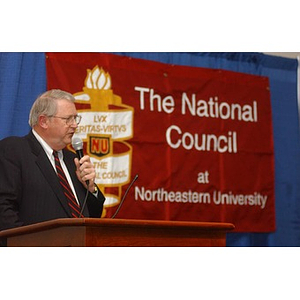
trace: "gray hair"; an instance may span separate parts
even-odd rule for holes
[[[70,101],[74,103],[75,99],[73,95],[67,92],[58,89],[54,89],[45,92],[38,97],[33,104],[29,115],[29,125],[33,128],[38,122],[38,117],[41,115],[52,116],[56,114],[57,108],[57,101],[60,100],[66,100]]]

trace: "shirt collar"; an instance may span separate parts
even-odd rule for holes
[[[53,157],[53,150],[45,141],[33,128],[32,131],[34,135],[43,148],[47,155],[50,159]],[[59,158],[61,159],[63,158],[63,154],[62,150],[58,151],[57,150]]]

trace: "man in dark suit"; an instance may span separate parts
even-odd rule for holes
[[[50,90],[41,95],[34,103],[30,111],[29,122],[32,129],[26,137],[9,137],[0,141],[0,230],[11,228],[58,218],[79,217],[73,213],[68,200],[69,195],[64,190],[57,175],[57,168],[53,154],[53,150],[58,151],[58,158],[67,180],[66,184],[72,195],[77,211],[81,210],[88,189],[88,195],[86,205],[83,211],[83,217],[101,217],[105,198],[95,183],[95,170],[89,156],[86,155],[79,160],[74,153],[65,149],[71,142],[72,138],[81,119],[77,114],[73,95],[60,90]]]

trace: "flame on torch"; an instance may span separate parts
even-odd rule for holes
[[[111,78],[108,72],[107,74],[102,68],[100,70],[98,66],[96,66],[92,69],[94,70],[87,70],[87,76],[85,80],[85,86],[89,89],[109,90],[111,87]]]

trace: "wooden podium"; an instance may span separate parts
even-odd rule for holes
[[[166,221],[134,220],[122,219],[99,219],[89,218],[73,219],[58,219],[25,226],[1,231],[0,236],[7,238],[7,246],[77,246],[81,247],[88,246],[144,246],[148,247],[157,246],[165,247],[169,246],[178,247],[185,246],[189,247],[194,246],[226,246],[226,233],[234,228],[234,224],[226,223],[196,222]]]

